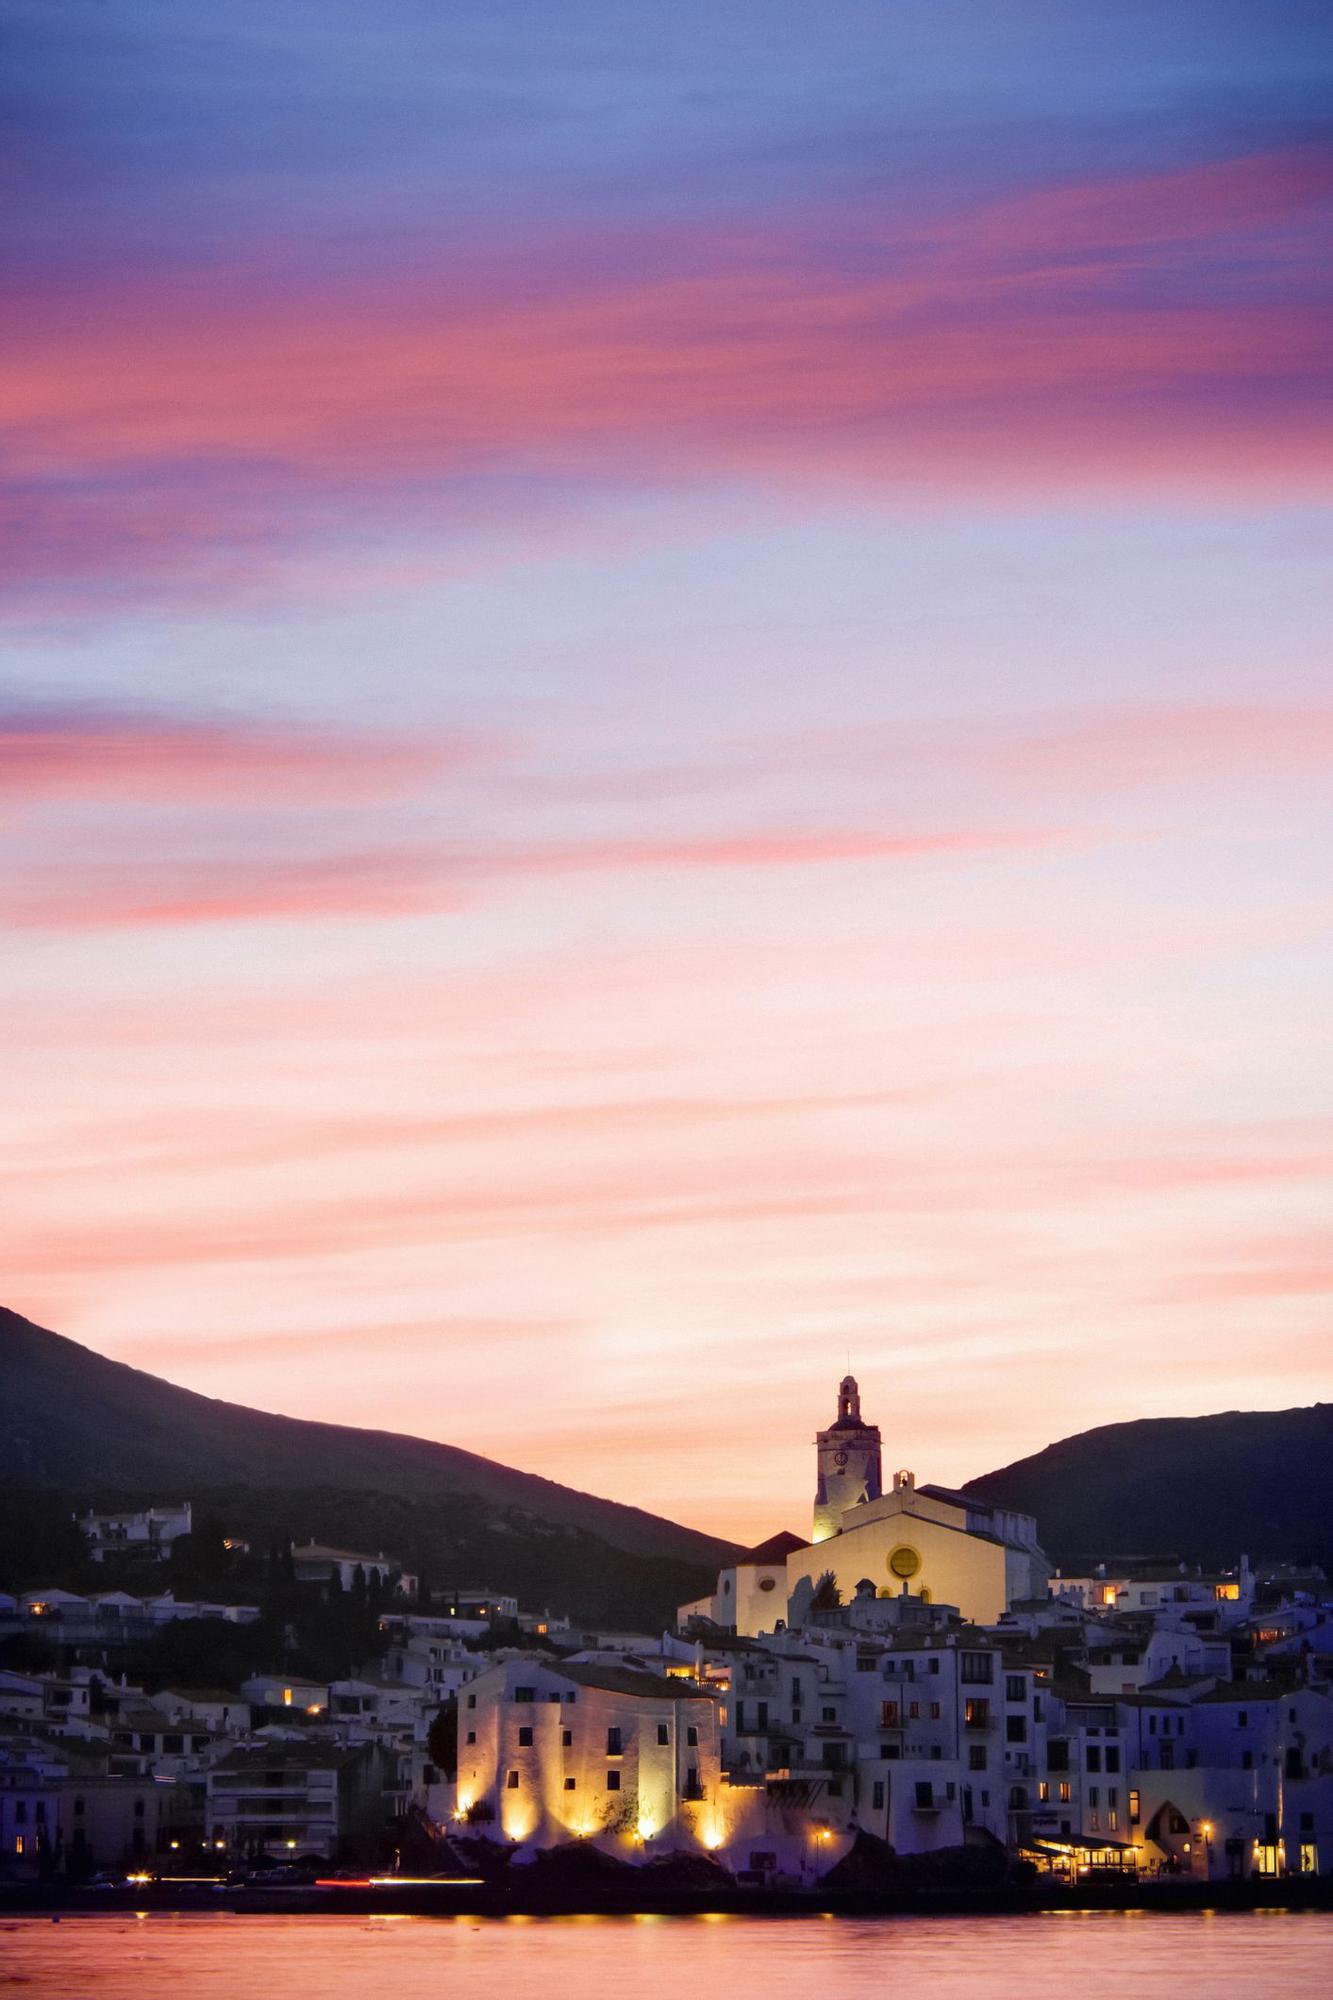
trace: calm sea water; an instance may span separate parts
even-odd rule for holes
[[[529,1993],[551,2000],[802,2000],[823,1994],[884,1993],[898,2000],[1126,2000],[1304,2000],[1333,1993],[1333,1914],[1269,1913],[1176,1916],[1097,1912],[976,1919],[545,1918],[541,1919],[320,1918],[206,1915],[98,1916],[8,1920],[0,1924],[0,1994],[36,2000],[220,2000],[274,1994],[285,2000],[355,2000],[386,1993],[398,2000],[495,2000],[497,1995]]]

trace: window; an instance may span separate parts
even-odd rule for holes
[[[881,1728],[897,1728],[899,1721],[899,1703],[895,1700],[881,1702]]]
[[[563,1782],[563,1789],[567,1792],[571,1792],[575,1790],[576,1786],[576,1780],[572,1777],[566,1777]]]
[[[135,1818],[140,1820],[144,1818],[145,1814],[145,1805],[142,1798],[134,1800],[133,1813]]]
[[[1249,1770],[1253,1768],[1253,1752],[1249,1750],[1244,1750],[1241,1756],[1241,1768],[1245,1770]]]
[[[993,1679],[993,1655],[988,1653],[964,1651],[960,1656],[960,1675],[962,1682],[970,1684],[990,1684]]]
[[[836,1724],[837,1718],[836,1709],[831,1706],[824,1706],[821,1710],[821,1721],[825,1724]]]
[[[1237,1713],[1237,1727],[1244,1729],[1249,1726],[1248,1710],[1239,1710]]]
[[[1118,1810],[1112,1806],[1108,1811],[1107,1820],[1109,1831],[1114,1832],[1118,1830],[1119,1820]]]
[[[1086,1768],[1088,1772],[1099,1772],[1101,1768],[1101,1750],[1099,1746],[1089,1745],[1086,1748]]]
[[[872,1810],[879,1811],[884,1809],[885,1803],[885,1785],[883,1780],[875,1780],[872,1786]]]
[[[25,1801],[17,1800],[15,1807],[15,1823],[21,1825],[26,1824],[27,1816],[27,1806]]]
[[[686,1739],[687,1747],[697,1747],[698,1743],[698,1731],[696,1726],[690,1725],[686,1729]],[[763,1719],[766,1721],[766,1715]]]
[[[914,1787],[914,1798],[916,1807],[920,1809],[929,1810],[933,1808],[934,1802],[932,1781],[916,1781]]]
[[[571,1748],[573,1740],[572,1730],[568,1728],[563,1728],[561,1734],[561,1743],[563,1748]]]
[[[73,1810],[75,1817],[83,1817],[85,1809],[85,1803],[82,1797],[76,1796],[73,1802]]]
[[[466,1735],[466,1743],[469,1745],[476,1745],[476,1731],[469,1731]]]
[[[657,1742],[659,1746],[668,1746],[670,1738],[669,1729],[667,1723],[659,1723],[657,1726]]]
[[[1070,1803],[1071,1799],[1071,1787],[1068,1780],[1059,1782],[1059,1803],[1064,1804]]]
[[[1014,1811],[1021,1811],[1026,1810],[1028,1801],[1026,1788],[1022,1786],[1012,1786],[1009,1792],[1009,1810]]]
[[[518,1732],[518,1741],[519,1747],[533,1747],[533,1730],[531,1726],[521,1726]]]
[[[618,1726],[609,1726],[607,1732],[606,1755],[611,1756],[617,1756],[623,1754],[622,1729]]]
[[[1006,1740],[1010,1743],[1021,1743],[1027,1741],[1027,1726],[1026,1717],[1021,1714],[1007,1716],[1006,1721]]]
[[[1050,1796],[1050,1787],[1048,1781],[1040,1781],[1038,1788],[1038,1795],[1039,1803],[1045,1804],[1049,1802]]]
[[[565,1691],[562,1698],[566,1704],[572,1705],[577,1703],[578,1695],[576,1690],[571,1689]]]
[[[911,1701],[908,1706],[908,1716],[910,1720],[917,1720],[920,1716],[920,1703],[916,1701]]]
[[[1128,1796],[1129,1821],[1131,1826],[1139,1824],[1141,1815],[1141,1803],[1140,1792],[1136,1789],[1131,1789]]]
[[[987,1766],[987,1753],[984,1745],[970,1745],[968,1753],[969,1769],[975,1771],[984,1771]]]
[[[1024,1676],[1011,1674],[1006,1677],[1006,1699],[1011,1702],[1024,1701],[1026,1697],[1026,1684]]]
[[[1105,1752],[1105,1770],[1109,1773],[1120,1772],[1120,1750],[1118,1745],[1107,1745]]]
[[[965,1725],[970,1728],[986,1728],[989,1724],[989,1699],[984,1697],[968,1697],[965,1702]]]
[[[618,1769],[612,1768],[607,1770],[606,1779],[606,1790],[615,1792],[621,1790],[621,1774]]]
[[[514,1688],[513,1699],[516,1703],[530,1703],[536,1700],[536,1691],[533,1686],[521,1685]]]
[[[517,1789],[519,1786],[519,1773],[515,1768],[508,1771],[506,1783],[508,1789]]]
[[[1098,1808],[1100,1801],[1100,1793],[1098,1787],[1094,1786],[1088,1789],[1088,1803],[1091,1808]]]
[[[470,1709],[475,1709],[476,1705],[476,1698],[474,1693],[467,1696],[466,1706]]]
[[[941,1704],[937,1701],[932,1701],[929,1708],[930,1719],[935,1720],[939,1720],[941,1716]]]

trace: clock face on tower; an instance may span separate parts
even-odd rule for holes
[[[848,1462],[849,1453],[844,1449],[840,1449],[834,1452],[834,1464],[840,1468],[845,1468]]]

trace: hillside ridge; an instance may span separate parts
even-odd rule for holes
[[[221,1488],[241,1484],[270,1489],[312,1487],[442,1498],[456,1494],[529,1513],[543,1522],[584,1530],[629,1553],[715,1564],[733,1552],[731,1543],[631,1506],[592,1495],[455,1446],[415,1436],[284,1416],[202,1395],[97,1352],[0,1307],[0,1485],[73,1489]]]
[[[1317,1403],[1275,1411],[1230,1410],[1196,1417],[1139,1418],[1102,1426],[1058,1440],[1030,1456],[968,1481],[962,1491],[1036,1515],[1046,1550],[1066,1568],[1088,1560],[1172,1556],[1211,1562],[1235,1561],[1242,1551],[1256,1557],[1329,1562],[1333,1557],[1333,1403]]]

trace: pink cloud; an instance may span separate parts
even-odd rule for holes
[[[31,524],[17,541],[20,576],[195,570],[231,548],[246,569],[335,526],[348,499],[392,516],[406,493],[416,521],[449,521],[449,495],[480,475],[651,485],[721,474],[792,482],[850,479],[882,487],[1116,485],[1161,475],[1221,489],[1238,477],[1325,487],[1331,430],[1325,308],[1310,292],[1315,220],[1333,182],[1328,154],[1304,148],[975,206],[922,233],[857,235],[843,214],[776,217],[750,233],[666,231],[653,246],[585,245],[562,260],[548,249],[526,260],[523,294],[483,273],[415,271],[371,293],[293,279],[173,286],[158,276],[102,280],[74,318],[65,295],[16,298],[2,395],[11,462]],[[1167,251],[1179,270],[1194,249],[1191,293],[1142,285],[1139,269]],[[1232,284],[1225,258],[1230,242],[1243,246],[1247,284]]]
[[[146,803],[255,803],[271,807],[357,802],[416,787],[440,770],[478,763],[483,745],[465,740],[420,742],[362,733],[156,716],[142,711],[21,708],[0,711],[0,798],[6,806],[58,799]]]
[[[40,863],[12,873],[0,889],[0,916],[11,924],[34,929],[95,930],[277,919],[317,919],[346,915],[384,918],[460,908],[498,887],[569,874],[681,873],[702,870],[821,867],[850,863],[906,863],[1004,853],[1053,844],[1059,836],[1019,831],[900,833],[857,828],[811,832],[797,829],[686,838],[533,843],[459,849],[385,845],[308,859],[273,854],[262,857],[161,858],[152,852],[118,861],[78,858],[66,864]]]

